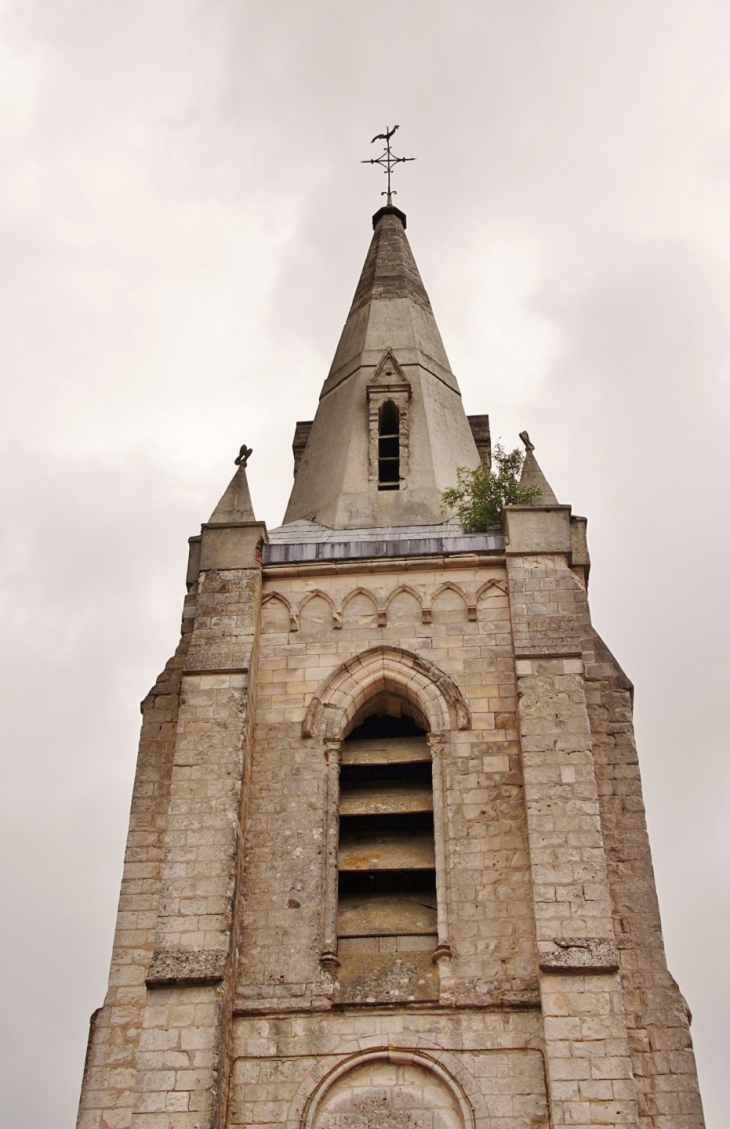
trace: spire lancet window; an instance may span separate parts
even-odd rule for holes
[[[369,414],[369,478],[379,491],[402,490],[407,484],[409,445],[409,403],[411,396],[411,385],[391,350],[386,350],[367,387]]]

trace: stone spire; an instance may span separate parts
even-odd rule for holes
[[[527,432],[523,431],[519,434],[526,448],[525,457],[519,485],[536,488],[539,492],[530,504],[536,506],[551,506],[559,504],[557,498],[542,471],[534,455],[534,446],[531,442]]]
[[[405,233],[406,216],[393,206],[381,208],[373,218],[373,238],[298,470],[284,522],[308,519],[333,528],[357,528],[439,523],[445,521],[440,502],[442,490],[455,483],[458,466],[477,467],[480,459],[429,301]],[[392,421],[394,444],[381,442],[388,419]],[[393,452],[390,472],[379,460],[386,448]],[[391,473],[391,482],[383,482],[383,473]]]

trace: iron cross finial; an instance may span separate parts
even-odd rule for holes
[[[393,168],[399,163],[415,160],[417,158],[407,157],[398,157],[393,154],[391,148],[391,138],[399,127],[395,124],[392,128],[386,127],[386,131],[377,135],[372,139],[371,144],[378,140],[385,140],[385,149],[380,157],[362,161],[361,163],[380,164],[387,176],[387,190],[380,194],[387,196],[387,205],[392,207],[392,195],[397,194],[391,187],[391,176]]]

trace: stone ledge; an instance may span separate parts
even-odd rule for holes
[[[618,971],[619,967],[618,956],[613,942],[606,938],[556,938],[554,942],[556,949],[540,951],[539,966],[542,971],[553,972],[609,973]]]
[[[542,617],[542,623],[525,623],[521,616],[514,616],[514,648],[516,657],[555,657],[582,656],[583,650],[579,636],[573,631],[567,617]]]
[[[196,676],[237,675],[245,675],[249,673],[249,666],[222,665],[224,666],[184,669],[182,672],[183,677]]]
[[[369,574],[401,572],[444,570],[468,568],[503,567],[505,563],[505,556],[489,552],[434,556],[368,559],[365,565],[360,560],[325,560],[284,564],[265,564],[263,570],[264,579],[305,576],[362,575],[364,569]]]
[[[515,659],[551,659],[582,658],[583,653],[579,645],[575,645],[571,640],[562,645],[546,644],[545,645],[525,644],[515,645]]]
[[[155,953],[145,978],[148,987],[170,985],[183,983],[194,984],[207,984],[219,982],[223,979],[226,971],[228,952],[221,950],[208,951],[176,949],[172,950],[159,950]]]

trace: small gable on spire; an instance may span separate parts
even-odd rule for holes
[[[378,364],[372,377],[368,383],[368,388],[377,387],[380,391],[390,390],[407,391],[410,396],[410,382],[403,371],[392,349],[388,348],[384,352]]]

